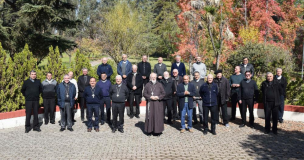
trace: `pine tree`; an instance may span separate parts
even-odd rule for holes
[[[57,46],[55,50],[54,50],[52,46],[49,49],[49,53],[47,59],[48,62],[46,68],[43,70],[45,71],[44,76],[47,72],[51,72],[52,74],[53,79],[55,79],[59,84],[63,78],[63,75],[67,73],[66,68],[62,63],[62,61],[60,55],[59,49]]]

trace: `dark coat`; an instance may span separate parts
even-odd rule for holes
[[[58,89],[56,90],[57,92],[58,106],[62,108],[64,108],[65,104],[65,99],[66,97],[65,92],[65,88],[64,83],[66,82],[63,82],[58,85]],[[74,84],[70,82],[69,83],[69,90],[70,106],[73,107],[74,107],[75,101],[74,99],[76,95],[76,88]]]
[[[80,76],[79,75],[77,83],[78,87],[78,91],[79,89],[78,93],[78,97],[84,97],[83,95],[85,88],[85,87],[90,86],[89,81],[90,83],[91,76],[87,75],[87,81],[85,84],[84,75]]]
[[[132,74],[132,66],[131,62],[127,60],[126,63],[125,75],[128,76],[131,72]],[[117,65],[117,71],[118,75],[119,75],[123,76],[122,69],[122,65],[123,61],[120,61]]]
[[[151,73],[151,66],[149,62],[141,62],[137,64],[138,68],[138,72],[143,76],[147,76],[146,77],[148,80]]]
[[[125,103],[125,100],[128,99],[129,95],[129,90],[125,84],[121,83],[121,87],[122,88],[118,89],[118,85],[117,84],[111,85],[110,92],[110,97],[112,101],[112,102],[117,103]],[[119,95],[117,98],[117,94]],[[119,94],[118,92],[119,90]]]
[[[222,79],[215,78],[214,81],[214,83],[216,83],[218,87],[218,97],[221,101],[221,104],[227,104],[225,103],[229,100],[230,94],[230,85],[228,79],[227,79],[224,77],[220,78]]]
[[[182,83],[183,83],[183,78],[180,76],[178,76],[178,80],[173,77],[171,77],[172,80],[174,84],[173,84],[175,88],[175,91],[177,91],[177,86]],[[173,96],[176,96],[176,94],[173,94]]]
[[[143,81],[142,75],[139,73],[136,74],[135,82],[136,90],[133,90],[132,79],[134,75],[135,74],[131,73],[127,76],[127,87],[129,88],[130,92],[134,92],[134,94],[138,95],[142,95]]]
[[[188,106],[191,110],[193,107],[193,96],[194,96],[196,91],[194,85],[192,83],[188,83],[188,90],[190,93],[189,95],[185,95],[184,92],[185,92],[184,83],[180,83],[182,84],[179,84],[177,88],[177,92],[176,94],[179,98],[179,105],[180,110],[183,110],[185,103],[185,97],[189,98],[188,99]]]
[[[182,76],[186,75],[186,69],[184,63],[180,62],[180,64],[178,67],[176,63],[172,63],[171,70],[171,75],[173,78],[173,70],[176,69],[177,69],[179,73],[178,72],[179,76],[180,76],[184,77]]]
[[[171,78],[168,78],[168,80],[163,79],[159,82],[163,85],[163,87],[166,93],[166,97],[165,95],[164,100],[166,100],[171,99],[174,92],[176,92],[176,90],[174,86],[174,84]]]
[[[287,81],[285,77],[283,75],[280,81],[279,79],[278,81],[277,76],[274,77],[275,79],[281,86],[283,96],[286,98],[286,93]]]
[[[280,85],[277,81],[273,80],[273,85],[271,86],[269,85],[267,80],[263,82],[262,81],[261,88],[263,95],[263,102],[265,107],[267,103],[266,98],[267,89],[270,87],[273,87],[275,100],[275,106],[279,106],[281,103],[280,95],[282,95],[282,90]]]
[[[202,98],[203,102],[203,106],[216,106],[217,104],[218,87],[217,86],[215,83],[212,83],[211,89],[209,89],[208,83],[206,83],[202,85],[200,89],[200,94]]]
[[[109,81],[112,74],[113,74],[113,70],[111,66],[112,65],[106,64],[103,64],[99,65],[97,70],[97,74],[99,78],[100,81],[101,77],[100,77],[102,73],[106,73],[107,77],[107,78]]]
[[[102,98],[103,98],[103,94],[101,89],[100,87],[96,85],[95,88],[94,93],[94,97],[91,95],[93,95],[91,86],[87,86],[85,89],[84,93],[84,97],[86,101],[86,104],[91,104],[100,106],[102,104],[100,103]]]
[[[245,75],[246,70],[247,71],[250,71],[252,75],[253,78],[254,76],[254,66],[252,64],[248,63],[246,67],[246,69],[243,63],[241,64],[240,65],[240,73]]]

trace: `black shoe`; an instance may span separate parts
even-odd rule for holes
[[[230,118],[230,121],[234,121],[236,119],[234,118]]]
[[[211,132],[213,133],[211,134],[216,135],[216,132],[214,131]]]
[[[48,125],[48,122],[46,122],[45,125]]]
[[[120,131],[118,132],[124,133],[124,132],[123,128],[117,130]]]
[[[61,132],[65,130],[65,128],[61,128],[60,131]]]
[[[269,131],[265,131],[264,134],[269,134],[271,132]]]
[[[73,130],[74,132],[73,128],[68,128],[68,130],[72,132]]]
[[[204,130],[203,133],[205,136],[208,132],[208,130]]]
[[[25,133],[29,133],[30,130],[26,129],[25,128]]]
[[[50,122],[51,124],[55,124],[55,122]]]
[[[140,118],[139,115],[134,116],[137,118]]]
[[[245,124],[241,124],[240,126],[239,124],[239,128],[241,128],[245,127]]]
[[[248,126],[251,128],[254,128],[254,124],[252,124]]]
[[[81,118],[81,121],[84,121],[84,118]]]
[[[193,122],[193,126],[194,125],[198,124],[198,121],[194,121],[196,122]]]
[[[73,121],[72,119],[72,122],[76,122],[75,118]]]
[[[102,120],[101,125],[104,125],[106,123],[103,121]]]
[[[132,115],[130,115],[130,119],[133,119],[134,116]]]
[[[283,123],[283,119],[282,119],[278,121],[280,122],[278,123]]]
[[[278,135],[278,132],[273,132],[274,135]]]
[[[170,122],[168,119],[167,124],[173,124],[173,123],[170,119]]]
[[[112,129],[112,133],[115,133],[116,131],[116,129]]]
[[[39,128],[35,128],[37,129],[33,129],[33,131],[41,132],[41,129]]]

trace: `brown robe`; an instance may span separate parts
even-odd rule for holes
[[[161,101],[165,96],[165,91],[161,83],[157,82],[153,85],[154,84],[150,81],[151,82],[147,83],[145,87],[143,96],[144,96],[147,102],[146,110],[145,127],[145,132],[150,133],[152,132],[157,133],[162,133],[164,130],[164,116],[163,101]],[[152,95],[152,90],[153,92],[153,96],[158,96],[159,98],[159,100],[151,100],[150,98]]]

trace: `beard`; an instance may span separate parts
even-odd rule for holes
[[[152,83],[155,84],[156,82],[156,80],[152,80]]]
[[[169,78],[170,77],[165,77],[163,78],[167,80]]]

